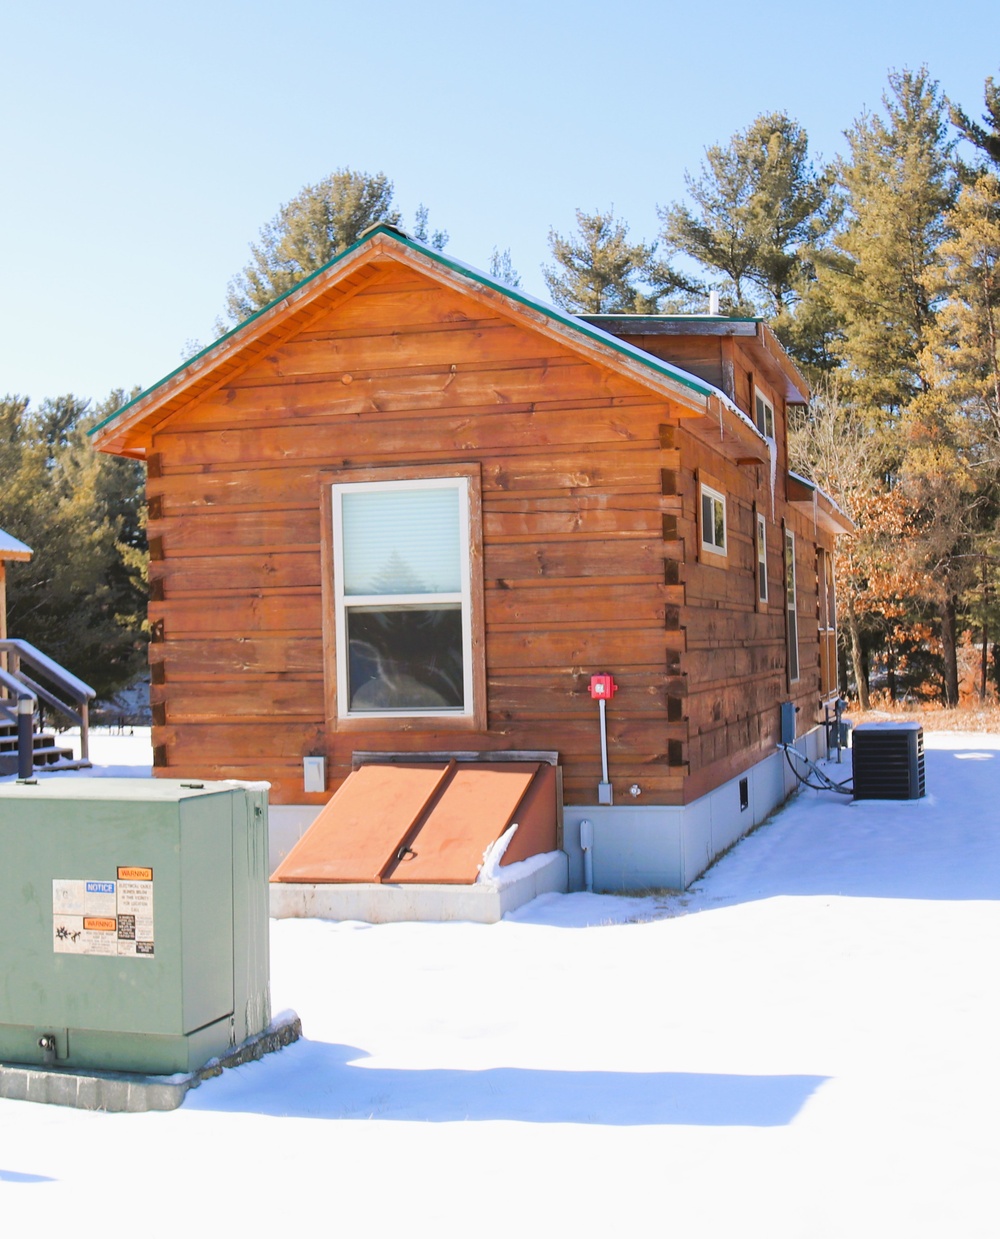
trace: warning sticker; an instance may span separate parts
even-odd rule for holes
[[[152,956],[154,952],[153,943],[154,934],[153,921],[153,893],[152,870],[135,867],[118,869],[119,879],[117,883],[118,955]],[[149,877],[124,879],[125,874],[145,874]]]
[[[53,948],[56,953],[88,955],[111,955],[150,958],[154,956],[153,891],[152,868],[139,866],[119,866],[115,880],[53,879]]]
[[[123,866],[117,868],[117,876],[119,880],[126,880],[152,882],[153,874],[152,868],[146,867]]]

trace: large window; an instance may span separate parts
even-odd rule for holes
[[[795,683],[799,678],[799,658],[796,591],[795,537],[791,531],[786,529],[784,534],[785,550],[785,585],[787,620],[787,666],[789,683]]]
[[[368,480],[337,481],[332,485],[332,541],[336,679],[336,715],[340,720],[422,716],[469,719],[476,713],[476,678],[473,653],[475,625],[472,576],[473,508],[478,515],[478,491],[468,470],[461,476],[403,476],[372,470]]]

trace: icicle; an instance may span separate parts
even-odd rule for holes
[[[724,441],[723,405],[722,400],[717,401],[720,433],[720,441]]]
[[[814,487],[813,492],[813,510],[814,532],[814,537],[818,537],[818,489]]]
[[[772,437],[766,440],[768,448],[770,464],[770,486],[771,508],[772,521],[775,521],[775,496],[777,459],[776,442]]]

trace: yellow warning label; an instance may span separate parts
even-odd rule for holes
[[[113,917],[83,917],[83,926],[84,930],[107,932],[117,932],[117,919]]]
[[[119,866],[117,870],[117,876],[119,881],[152,881],[153,875],[152,867]]]

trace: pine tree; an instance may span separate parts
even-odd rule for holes
[[[1000,177],[983,171],[973,182],[964,186],[949,217],[952,234],[940,247],[937,265],[928,276],[934,290],[945,297],[932,326],[921,362],[938,400],[961,414],[975,440],[990,442],[992,454],[1000,462]]]
[[[629,243],[627,223],[614,217],[613,208],[606,212],[598,211],[591,215],[576,209],[577,236],[567,238],[550,229],[548,240],[556,265],[543,266],[543,274],[554,303],[559,307],[581,314],[636,313],[656,313],[662,300],[675,292],[693,290],[693,283],[655,259],[657,245]]]
[[[393,205],[394,184],[382,173],[369,174],[345,168],[337,170],[318,184],[305,186],[297,196],[281,207],[277,215],[261,229],[258,241],[250,246],[252,261],[228,284],[227,311],[231,323],[238,323],[289,291],[294,285],[323,266],[358,239],[366,228],[381,222],[399,226],[402,216]],[[449,239],[446,230],[428,231],[428,209],[421,203],[415,214],[414,237],[436,249],[443,249]]]
[[[862,404],[894,416],[928,385],[919,363],[937,307],[924,278],[949,230],[948,212],[956,196],[956,180],[951,159],[953,143],[947,131],[944,98],[924,68],[918,72],[890,73],[890,92],[883,96],[884,116],[864,113],[848,132],[849,158],[838,161],[837,170],[847,211],[834,240],[835,258],[819,272],[832,308],[844,325],[837,349],[852,379],[854,396]]]
[[[982,115],[983,125],[973,122],[959,106],[951,105],[951,121],[966,139],[979,149],[982,154],[997,167],[1000,168],[1000,86],[996,85],[993,78],[989,76],[986,80],[984,91],[986,112]]]
[[[501,251],[495,246],[490,254],[489,272],[492,277],[511,288],[520,288],[520,277],[513,265],[509,248]]]
[[[782,112],[759,115],[746,131],[735,133],[727,146],[709,146],[698,177],[686,175],[685,180],[694,211],[681,203],[659,208],[663,239],[672,251],[685,253],[721,279],[721,290],[732,313],[776,315],[798,302],[808,248],[819,241],[827,228],[822,213],[828,197],[828,175],[816,170],[809,156],[806,131]]]
[[[429,212],[427,207],[421,202],[415,212],[415,224],[412,235],[417,240],[439,251],[443,251],[449,240],[449,233],[445,230],[435,230],[430,233],[428,224]]]
[[[834,257],[820,267],[820,282],[843,329],[836,348],[845,365],[847,392],[882,443],[885,463],[881,484],[886,500],[903,506],[908,514],[895,560],[922,583],[907,619],[911,626],[921,614],[936,613],[944,663],[944,697],[950,705],[957,701],[957,607],[971,527],[979,517],[973,481],[962,461],[964,431],[935,389],[938,378],[928,369],[927,352],[944,294],[932,274],[951,231],[950,211],[958,191],[944,101],[938,84],[924,70],[891,73],[881,115],[864,113],[847,133],[849,156],[836,165],[846,211],[833,239]]]
[[[107,457],[94,452],[86,437],[86,428],[124,401],[123,393],[114,393],[106,404],[91,412],[88,402],[70,396],[45,401],[35,410],[17,396],[0,400],[0,475],[5,479],[0,495],[0,525],[33,549],[31,562],[11,565],[8,589],[10,635],[29,641],[106,696],[132,681],[145,665],[145,518],[143,469],[137,462]]]
[[[954,234],[940,246],[936,263],[925,275],[931,294],[945,298],[928,331],[920,362],[926,384],[902,416],[907,448],[900,469],[900,481],[919,517],[907,553],[928,578],[928,593],[941,611],[946,702],[958,704],[957,623],[962,600],[974,592],[982,559],[995,553],[1000,508],[1000,181],[984,171],[973,184],[965,186],[948,218]]]

